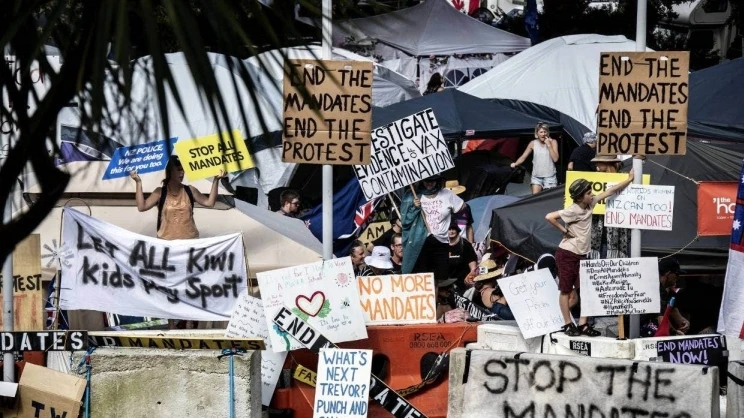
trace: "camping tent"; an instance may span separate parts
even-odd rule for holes
[[[688,135],[704,138],[741,141],[744,136],[744,106],[739,104],[744,100],[744,80],[741,75],[744,74],[744,58],[739,58],[709,68],[691,73],[689,82],[690,86],[690,96],[688,114]]]
[[[596,130],[596,113],[599,97],[599,69],[600,53],[607,52],[635,51],[636,43],[620,35],[614,36],[587,34],[559,37],[543,42],[520,53],[474,80],[460,87],[461,91],[471,94],[477,97],[519,100],[548,106],[576,120],[581,126],[566,126],[571,136],[577,139],[583,137],[584,132]]]
[[[678,252],[685,264],[690,264],[689,268],[714,266],[721,269],[725,268],[728,253],[729,237],[697,237],[697,185],[692,181],[738,181],[744,150],[744,144],[710,144],[688,140],[686,156],[649,156],[645,164],[644,173],[650,174],[652,185],[675,185],[673,231],[642,231],[642,252],[644,256],[663,256]],[[564,188],[559,187],[523,199],[513,204],[493,211],[491,222],[492,239],[501,243],[509,250],[534,261],[542,254],[548,252],[553,253],[561,239],[560,233],[545,221],[546,213],[563,208]]]

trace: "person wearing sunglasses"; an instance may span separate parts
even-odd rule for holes
[[[531,179],[531,188],[533,195],[545,189],[553,188],[557,186],[557,180],[555,163],[559,160],[558,146],[557,141],[550,137],[548,125],[542,122],[537,124],[535,131],[535,139],[531,141],[523,153],[515,162],[511,164],[511,168],[515,168],[523,163],[528,158],[530,154],[533,154],[533,163]]]
[[[281,208],[275,213],[279,213],[285,216],[291,217],[295,218],[299,216],[300,201],[300,197],[298,193],[292,190],[286,190],[281,193],[280,200]]]

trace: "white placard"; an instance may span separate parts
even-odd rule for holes
[[[506,277],[498,280],[499,285],[505,297],[521,331],[525,339],[541,336],[559,330],[564,324],[559,304],[559,291],[554,278],[548,269],[542,269],[517,275]]]
[[[168,241],[137,234],[83,214],[73,209],[65,208],[63,214],[63,245],[71,250],[73,256],[62,264],[60,308],[73,310],[86,309],[133,316],[213,321],[225,321],[229,319],[240,294],[246,287],[246,266],[241,233],[201,239]]]
[[[581,310],[582,316],[608,316],[634,314],[660,313],[660,298],[658,266],[658,260],[655,256],[643,258],[604,259],[596,260],[582,260],[580,266]]]
[[[269,406],[287,354],[286,352],[276,353],[272,350],[262,300],[249,295],[247,289],[240,296],[226,330],[225,337],[230,338],[263,338],[267,349],[261,352],[261,361],[262,405]]]
[[[611,227],[635,229],[672,231],[673,222],[674,196],[674,186],[646,185],[636,185],[630,184],[620,193],[607,199],[606,203],[604,223],[606,227]]]
[[[365,323],[369,325],[431,324],[436,323],[436,288],[433,273],[420,273],[416,274],[357,277],[360,293],[360,302],[364,311]]]
[[[367,416],[371,375],[372,350],[344,349],[322,349],[319,355],[316,390],[312,417],[333,418],[363,418]]]
[[[335,259],[258,273],[257,275],[272,346],[275,352],[288,351],[303,348],[303,345],[274,325],[273,319],[282,307],[286,306],[334,343],[358,340],[367,338],[364,316],[359,299],[359,292],[350,257]]]
[[[355,165],[354,169],[362,190],[368,201],[454,167],[453,161],[432,109],[427,109],[373,130],[371,161],[369,165]]]

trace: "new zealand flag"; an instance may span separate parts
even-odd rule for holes
[[[744,216],[744,167],[743,165],[738,188],[732,229],[728,263],[726,273],[723,298],[719,315],[718,332],[736,338],[740,333],[744,324]]]

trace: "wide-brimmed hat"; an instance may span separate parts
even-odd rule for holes
[[[443,280],[436,282],[436,284],[437,288],[441,288],[448,287],[454,284],[457,280],[457,278],[448,278],[450,279]]]
[[[590,161],[596,163],[598,162],[605,163],[616,163],[621,162],[620,158],[616,155],[599,155],[601,156],[597,156]]]
[[[476,282],[482,281],[497,277],[503,275],[503,268],[499,268],[496,263],[492,260],[488,259],[481,262],[478,268],[478,275],[472,280]]]
[[[390,249],[386,247],[382,246],[374,246],[370,256],[365,257],[365,264],[372,267],[383,269],[392,269],[393,267],[391,260],[391,256]]]
[[[455,194],[458,195],[466,191],[466,187],[459,184],[460,183],[456,180],[448,180],[450,181],[446,181],[444,189],[448,189],[451,191]]]
[[[583,135],[583,142],[586,144],[592,143],[596,142],[596,134],[592,132],[588,132]]]

